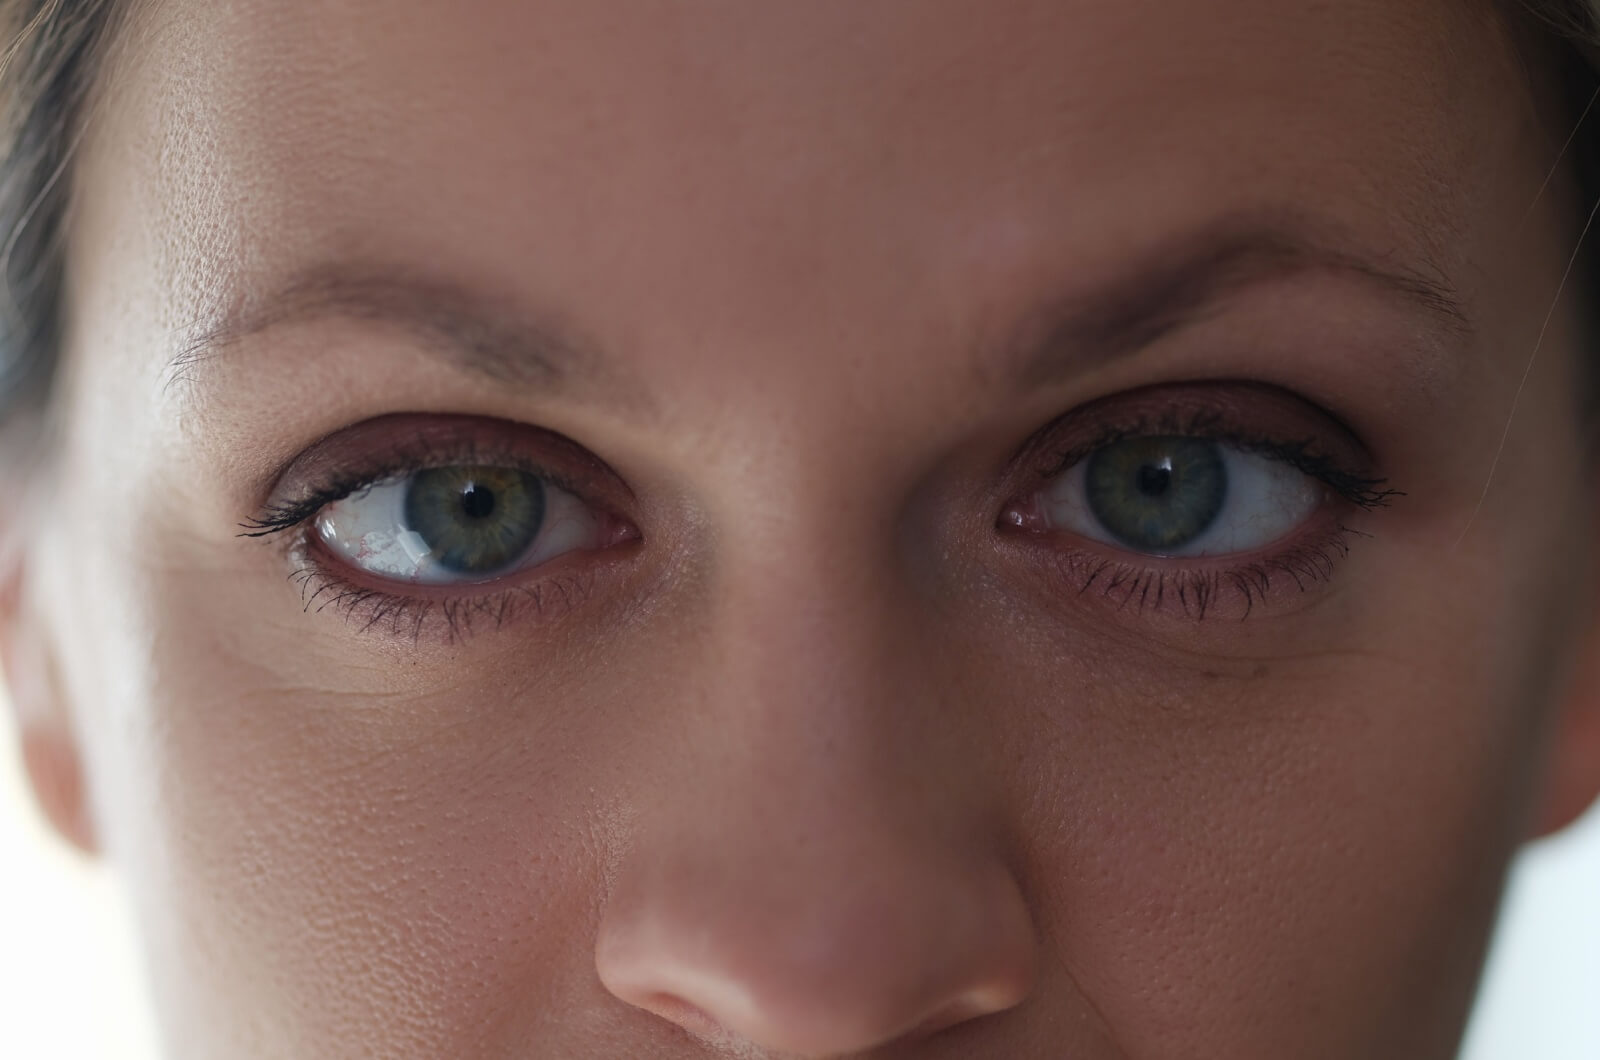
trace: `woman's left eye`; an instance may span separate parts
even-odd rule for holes
[[[575,550],[601,548],[604,527],[594,511],[577,497],[528,472],[506,467],[459,465],[421,470],[362,489],[324,507],[313,522],[314,535],[327,549],[361,571],[391,579],[424,584],[458,584],[486,581]]]
[[[1325,499],[1325,488],[1316,479],[1282,460],[1206,438],[1171,435],[1130,437],[1103,445],[1056,476],[1037,496],[1037,510],[1045,525],[1145,555],[1164,557],[1211,556],[1251,552],[1286,536],[1307,519]]]

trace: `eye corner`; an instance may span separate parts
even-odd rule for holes
[[[1038,488],[1021,495],[1015,495],[1005,502],[994,520],[994,528],[1003,533],[1015,534],[1020,533],[1037,535],[1048,533],[1051,529],[1046,522],[1041,508]]]

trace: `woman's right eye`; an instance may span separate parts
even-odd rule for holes
[[[325,506],[312,523],[315,538],[334,555],[362,572],[415,584],[447,585],[483,582],[551,560],[567,552],[604,547],[607,520],[574,495],[533,474],[516,468],[474,465],[457,465],[425,469],[367,487]]]

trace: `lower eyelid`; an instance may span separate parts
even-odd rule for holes
[[[1332,501],[1317,511],[1305,524],[1269,547],[1251,552],[1218,556],[1151,557],[1065,531],[1043,530],[1003,519],[997,526],[1002,542],[1023,553],[1018,560],[1043,570],[1045,579],[1060,585],[1064,600],[1086,600],[1135,617],[1148,613],[1190,621],[1225,616],[1242,619],[1277,609],[1330,584],[1358,541],[1373,535],[1350,525],[1348,507]]]
[[[427,638],[456,644],[473,634],[527,621],[554,621],[590,597],[600,570],[586,550],[566,553],[546,563],[491,582],[468,585],[409,583],[402,588],[392,581],[369,576],[326,554],[323,546],[306,534],[290,548],[290,582],[297,588],[302,611],[339,618],[361,632],[392,636],[417,642]]]
[[[589,599],[596,580],[616,565],[610,559],[623,560],[642,538],[633,524],[556,486],[559,494],[553,527],[541,534],[532,553],[511,570],[479,582],[430,582],[391,577],[363,570],[340,556],[318,535],[315,519],[298,526],[287,539],[285,559],[303,611],[340,618],[360,631],[418,641],[427,638],[456,644],[472,633],[527,621],[552,621]],[[594,547],[570,547],[578,537]],[[608,553],[607,561],[597,560],[596,553]]]

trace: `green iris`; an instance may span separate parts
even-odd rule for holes
[[[475,575],[491,574],[517,560],[539,535],[545,516],[544,486],[538,478],[515,469],[469,466],[453,466],[421,471],[412,476],[403,504],[407,527],[422,538],[436,563],[452,572]]]
[[[1090,511],[1117,541],[1139,551],[1158,553],[1174,552],[1195,540],[1210,527],[1224,506],[1227,494],[1227,474],[1219,444],[1204,439],[1183,437],[1137,437],[1115,442],[1096,451],[1088,460],[1086,471],[1086,496]]]

